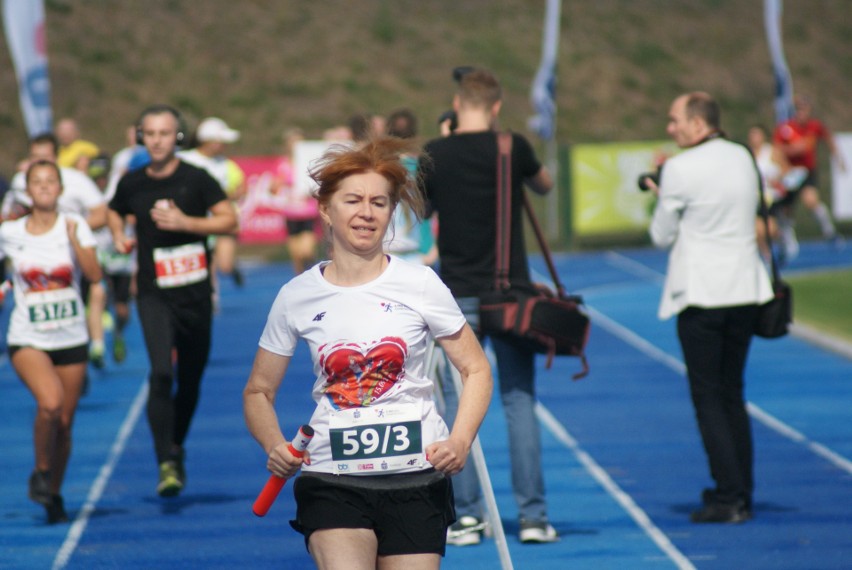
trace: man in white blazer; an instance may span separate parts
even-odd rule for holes
[[[715,488],[704,489],[701,508],[690,515],[693,522],[736,523],[752,517],[753,457],[750,420],[745,406],[743,374],[759,305],[773,297],[770,279],[759,255],[754,226],[759,196],[758,172],[746,147],[726,140],[720,129],[720,107],[707,93],[695,92],[677,96],[670,108],[667,132],[683,151],[664,164],[659,188],[652,187],[659,197],[650,228],[650,237],[656,246],[672,248],[658,316],[663,320],[677,314],[677,328],[687,370],[692,401]]]

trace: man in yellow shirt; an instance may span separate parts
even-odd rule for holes
[[[71,118],[63,118],[56,125],[55,133],[60,145],[57,163],[62,167],[75,168],[84,172],[88,172],[89,161],[100,153],[98,146],[91,142],[82,139],[76,121]]]

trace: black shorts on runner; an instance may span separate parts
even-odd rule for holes
[[[106,278],[109,284],[110,290],[111,290],[114,302],[127,304],[130,300],[130,290],[132,275],[124,273],[118,273],[114,274],[106,274]]]
[[[310,232],[314,232],[314,219],[304,220],[286,220],[286,224],[288,235],[297,235],[301,233]]]
[[[788,193],[782,198],[774,202],[770,207],[769,214],[774,216],[778,214],[781,209],[793,205],[797,200],[801,190],[806,187],[818,188],[816,170],[808,170],[808,174],[802,183],[796,188],[788,191]]]
[[[88,344],[84,344],[78,346],[67,348],[52,350],[37,349],[47,354],[54,366],[60,366],[84,363],[88,362]],[[10,361],[16,352],[27,346],[16,345],[8,346],[8,353]]]
[[[378,554],[383,556],[428,553],[445,554],[447,527],[455,521],[455,514],[451,479],[430,468],[420,473],[370,476],[342,476],[320,473],[304,473],[296,479],[293,492],[297,503],[296,519],[289,522],[293,528],[304,535],[307,548],[311,533],[323,529],[345,528],[374,530],[378,540]]]

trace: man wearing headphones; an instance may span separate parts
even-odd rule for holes
[[[212,320],[210,257],[206,235],[233,233],[237,227],[236,212],[219,184],[204,170],[181,161],[175,154],[184,136],[181,117],[177,110],[166,105],[154,105],[144,110],[138,120],[137,140],[146,147],[151,159],[149,165],[123,175],[109,206],[109,225],[117,250],[124,254],[136,247],[138,260],[137,295],[138,310],[150,363],[149,391],[147,414],[159,467],[158,495],[165,497],[179,495],[185,484],[184,455],[183,445],[198,401],[200,384],[210,351]],[[135,218],[136,239],[128,237],[124,230],[128,215]]]

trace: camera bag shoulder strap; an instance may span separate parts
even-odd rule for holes
[[[511,212],[512,208],[511,193],[511,168],[512,134],[508,132],[498,132],[497,193],[497,226],[495,286],[495,290],[506,290],[510,286],[509,273],[511,242]],[[568,296],[555,268],[550,250],[527,194],[523,191],[523,205],[535,235],[557,293],[561,298],[571,298],[578,302],[583,302],[579,296]]]
[[[508,132],[499,132],[497,136],[498,146],[497,175],[497,230],[495,276],[495,291],[506,291],[510,288],[509,273],[511,242],[511,213],[512,207],[511,184],[511,164],[512,134]],[[545,259],[559,299],[574,302],[574,308],[582,304],[582,297],[577,295],[567,295],[555,269],[550,250],[545,240],[544,235],[525,192],[522,192],[524,208],[532,225],[542,253]],[[581,359],[583,370],[573,376],[574,381],[588,375],[589,367],[584,348],[576,355]],[[554,353],[549,353],[547,368]],[[586,338],[588,333],[588,324],[586,324]]]
[[[780,274],[777,266],[768,219],[768,208],[765,198],[765,190],[763,177],[758,166],[756,158],[749,148],[746,147],[752,160],[756,173],[758,182],[759,202],[759,213],[764,223],[767,246],[769,251],[773,290],[777,288],[777,285],[780,280]]]
[[[542,230],[529,200],[529,196],[524,192],[523,199],[523,205],[536,237],[558,295],[563,298],[572,298],[578,302],[582,302],[580,296],[568,296],[564,287],[557,273],[549,247],[546,242]]]
[[[497,164],[497,173],[496,212],[497,217],[496,232],[495,291],[507,291],[510,287],[509,275],[511,254],[511,225],[512,207],[511,186],[512,182],[511,169],[512,137],[511,133],[505,132],[497,132],[498,155]]]

